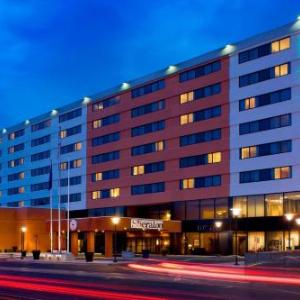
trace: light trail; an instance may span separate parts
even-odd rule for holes
[[[154,274],[156,273],[174,275],[188,276],[194,278],[200,278],[213,280],[230,281],[256,282],[261,283],[277,284],[296,285],[300,285],[300,278],[295,276],[291,277],[276,276],[271,272],[264,272],[264,276],[258,273],[260,272],[252,271],[252,274],[239,269],[232,270],[229,272],[228,268],[214,267],[198,266],[194,265],[194,266],[189,265],[189,266],[181,264],[169,263],[161,263],[157,265],[153,265],[129,264],[129,267],[138,271],[142,271]]]

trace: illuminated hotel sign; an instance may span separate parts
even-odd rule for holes
[[[148,219],[132,218],[131,221],[131,228],[135,229],[152,230],[162,230],[163,228],[163,221],[161,220]]]

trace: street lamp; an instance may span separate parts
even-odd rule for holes
[[[25,247],[24,248],[25,240],[25,234],[27,230],[26,226],[22,226],[21,229],[21,252],[23,252]]]
[[[116,217],[112,217],[111,220],[114,226],[114,245],[113,249],[114,255],[113,262],[117,262],[117,225],[118,225],[120,221],[120,217],[114,216]]]
[[[235,254],[236,252],[235,257],[235,265],[239,265],[238,260],[238,237],[237,218],[240,216],[241,210],[240,208],[231,208],[232,215],[235,220],[236,218],[235,225]]]
[[[216,231],[219,231],[223,225],[223,222],[219,220],[217,221],[215,221],[214,224],[215,229],[216,229],[214,233],[214,244],[215,252],[217,252],[217,238]],[[219,234],[218,236],[218,245],[219,243]],[[218,247],[219,249],[219,244]]]
[[[287,213],[286,212],[285,217],[288,222],[288,249],[291,250],[291,222],[294,218],[294,214],[292,213]]]

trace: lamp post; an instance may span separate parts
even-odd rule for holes
[[[114,254],[113,255],[114,259],[113,257],[113,262],[117,262],[117,225],[118,225],[120,221],[120,217],[114,216],[116,217],[112,217],[111,220],[114,226],[114,245],[113,243],[114,247],[113,252]]]
[[[25,234],[27,230],[26,226],[22,226],[21,229],[21,252],[23,252],[25,247],[24,248],[25,242]]]
[[[237,219],[239,216],[241,212],[241,209],[239,208],[231,208],[232,215],[235,220],[236,220],[235,223],[235,265],[239,265],[238,260],[238,238]]]
[[[216,251],[217,249],[217,244],[216,231],[219,231],[223,225],[223,222],[221,221],[215,221],[214,223],[215,231],[215,235],[214,239],[215,243],[214,241],[215,246],[214,244],[215,248],[215,252],[218,252]],[[218,242],[219,240],[219,235],[218,237]]]
[[[288,222],[288,249],[291,250],[291,222],[294,218],[294,214],[292,213],[287,213],[286,212],[285,217]]]

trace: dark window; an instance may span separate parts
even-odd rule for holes
[[[14,140],[16,138],[23,136],[25,134],[25,130],[24,129],[20,129],[20,130],[15,131],[11,133],[9,133],[8,138],[10,140]]]
[[[66,121],[69,120],[76,118],[82,115],[82,109],[80,108],[73,110],[69,112],[63,114],[59,116],[59,122],[61,123]]]
[[[218,94],[221,92],[221,85],[220,83],[216,83],[216,84],[211,85],[201,88],[194,90],[194,98],[195,100],[200,99],[211,96]]]
[[[31,206],[36,206],[49,205],[50,203],[50,197],[43,197],[39,198],[31,199]]]
[[[185,71],[179,74],[179,82],[183,82],[189,80],[190,80],[207,75],[214,72],[221,70],[221,61],[220,60],[201,66],[197,67],[187,71]]]
[[[38,131],[51,126],[51,121],[52,120],[48,119],[46,120],[45,120],[36,124],[33,124],[31,127],[31,131],[33,132]]]
[[[113,170],[109,170],[101,172],[101,180],[107,180],[119,178],[120,174],[120,173],[119,169],[115,169]],[[96,182],[97,180],[97,173],[95,173],[91,175],[91,178],[92,182]]]
[[[49,150],[41,152],[31,155],[31,159],[32,163],[34,161],[42,160],[45,159],[50,158],[50,151]]]
[[[221,106],[216,106],[214,107],[197,111],[193,113],[194,115],[194,122],[196,122],[213,118],[221,116]]]
[[[163,120],[159,121],[142,125],[131,129],[131,136],[133,137],[142,135],[158,131],[163,130],[165,127],[165,122],[166,121]]]
[[[162,89],[165,88],[165,82],[162,78],[162,80],[157,81],[150,84],[145,85],[134,89],[132,89],[131,94],[132,98],[136,98],[154,92]]]
[[[77,185],[81,184],[81,176],[73,176],[75,177],[70,177],[69,180],[70,183],[69,184],[70,186]],[[68,178],[62,178],[60,181],[60,186],[63,187],[68,186]]]
[[[60,154],[66,154],[72,152],[77,151],[81,149],[81,143],[71,143],[73,144],[69,144],[61,147],[60,150]]]
[[[43,190],[48,190],[49,188],[49,181],[45,182],[34,184],[31,185],[31,192],[33,192]]]
[[[61,135],[62,139],[63,138],[75,135],[81,133],[81,125],[79,125],[66,129],[62,130]]]
[[[165,107],[165,100],[162,100],[155,102],[137,107],[133,108],[131,111],[131,116],[132,118],[147,114],[161,110],[163,110]]]
[[[180,137],[180,146],[182,147],[194,144],[202,143],[210,141],[217,140],[221,139],[221,129],[217,129],[213,130],[202,132],[191,134],[183,136]]]
[[[92,156],[92,164],[98,164],[114,160],[118,160],[120,156],[120,152],[118,151],[111,151],[113,152],[109,152],[96,155]]]
[[[51,136],[49,135],[48,135],[38,138],[32,140],[31,143],[31,147],[35,147],[46,143],[50,142]]]
[[[111,98],[103,100],[97,102],[94,104],[93,105],[93,110],[96,111],[104,109],[115,105],[119,103],[119,100],[116,98]]]
[[[98,146],[109,143],[117,141],[120,139],[120,132],[115,132],[110,134],[109,134],[93,138],[92,141],[92,145],[93,147]]]
[[[50,166],[46,166],[44,167],[36,168],[31,170],[31,175],[32,177],[37,176],[48,174],[50,173]]]
[[[135,185],[131,186],[131,195],[135,195],[146,194],[164,192],[165,190],[165,184],[164,182],[161,182],[157,183],[145,184],[139,185]]]
[[[158,172],[164,171],[165,169],[165,162],[161,161],[159,162],[150,163],[143,165],[144,169],[144,173],[143,174],[153,173]],[[132,167],[132,175],[136,175],[134,173],[134,167]]]
[[[69,201],[72,202],[77,202],[81,201],[81,193],[73,193],[69,195]],[[67,203],[68,201],[68,195],[66,194],[62,195],[61,196],[61,203]]]
[[[132,147],[131,150],[131,154],[132,156],[136,156],[145,154],[154,152],[161,151],[159,148],[159,144],[161,143],[163,149],[165,146],[163,145],[165,145],[164,141],[159,141],[161,142],[155,142],[138,146]]]

